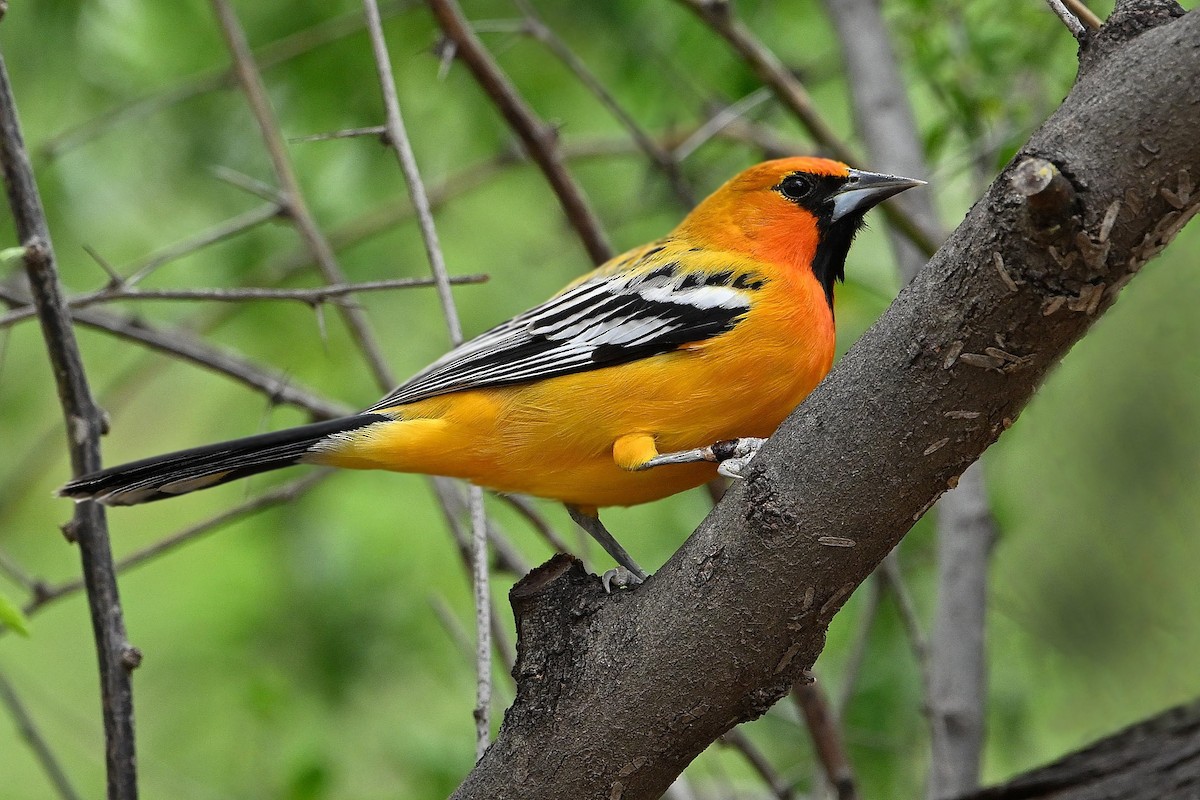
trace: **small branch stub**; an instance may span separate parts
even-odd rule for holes
[[[1010,182],[1014,190],[1025,198],[1032,220],[1040,228],[1052,231],[1073,214],[1077,194],[1072,184],[1053,163],[1042,158],[1030,157],[1021,162],[1013,171]]]

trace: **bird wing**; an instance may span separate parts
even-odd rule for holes
[[[367,410],[374,411],[458,391],[504,386],[613,366],[656,355],[727,332],[740,322],[750,307],[751,293],[764,283],[755,273],[737,269],[685,269],[676,261],[641,267],[663,247],[642,256],[632,269],[602,269],[541,304],[455,348]]]

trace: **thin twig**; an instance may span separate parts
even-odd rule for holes
[[[1064,0],[1065,4],[1075,16],[1089,28],[1093,30],[1097,30],[1102,26],[1103,22],[1099,16],[1094,12],[1081,0]]]
[[[897,551],[892,551],[881,564],[880,573],[895,602],[901,622],[921,673],[924,684],[928,687],[930,670],[928,640],[921,627],[920,619],[900,566]]]
[[[102,303],[125,301],[190,301],[225,302],[296,301],[312,306],[354,293],[435,286],[435,280],[427,278],[401,278],[309,288],[285,289],[250,287],[232,289],[218,288],[176,289],[141,289],[127,288],[124,284],[73,297],[68,300],[68,307],[75,310]],[[33,309],[25,306],[0,316],[0,330],[33,316]],[[449,277],[449,282],[456,285],[484,283],[489,277],[483,274]]]
[[[450,534],[455,543],[462,563],[473,586],[475,565],[473,557],[471,540],[463,530],[460,519],[464,512],[469,515],[474,513],[469,497],[464,499],[461,494],[461,482],[445,478],[433,478],[434,489],[440,501],[440,505]],[[509,674],[515,661],[515,652],[507,639],[507,635],[495,606],[493,597],[487,599],[489,609],[489,630],[496,652],[505,668]],[[493,542],[506,541],[498,531],[493,531],[490,522],[486,522],[490,537],[495,534]],[[504,556],[499,556],[500,568],[505,569]],[[497,547],[497,553],[503,552],[505,547]],[[514,574],[523,575],[524,571]],[[473,652],[469,647],[467,652]]]
[[[37,579],[24,570],[13,557],[3,551],[0,551],[0,571],[7,575],[13,581],[29,591],[34,591],[38,583]]]
[[[119,574],[150,561],[259,512],[280,505],[293,502],[332,474],[329,470],[321,470],[303,478],[275,488],[202,521],[180,530],[128,555],[116,563],[115,570]],[[47,605],[76,593],[82,588],[82,581],[75,579],[56,584],[39,586],[32,599],[22,610],[28,615],[32,615]]]
[[[276,178],[284,197],[284,205],[299,234],[317,262],[327,282],[335,284],[348,283],[331,247],[321,232],[304,199],[281,132],[244,32],[228,0],[210,0],[234,62],[234,72],[250,106],[271,159]],[[339,305],[338,310],[367,361],[382,391],[386,391],[395,385],[395,380],[371,331],[365,315],[360,309]]]
[[[265,395],[274,403],[291,405],[304,409],[319,419],[328,419],[346,415],[354,410],[348,406],[328,401],[315,393],[297,386],[290,379],[258,366],[238,355],[212,345],[181,331],[153,327],[141,321],[93,309],[73,312],[70,317],[80,324],[107,332],[139,343],[231,378]],[[12,295],[6,290],[0,289],[0,297]]]
[[[719,742],[739,752],[767,786],[772,796],[778,800],[791,800],[794,796],[794,790],[778,773],[765,755],[740,729],[734,728],[720,737]]]
[[[572,553],[571,547],[558,534],[530,500],[523,495],[501,494],[497,497],[512,507],[531,524],[535,531],[545,539],[555,551],[562,553]]]
[[[229,167],[217,165],[210,168],[210,172],[214,178],[275,205],[286,208],[287,202],[284,193],[279,189],[265,182]]]
[[[764,102],[772,96],[772,90],[764,86],[756,89],[732,104],[720,109],[690,135],[675,147],[673,154],[675,158],[681,161],[686,159],[704,144],[750,111]]]
[[[461,323],[455,306],[442,251],[439,242],[429,200],[403,120],[376,0],[362,0],[386,113],[387,140],[395,151],[408,188],[432,274],[436,283],[452,344],[458,346],[463,340]],[[490,740],[491,722],[491,628],[493,621],[488,570],[487,525],[482,489],[472,485],[468,492],[472,530],[470,553],[476,628],[476,701],[474,711],[476,727],[476,759],[481,758]]]
[[[495,569],[518,579],[530,572],[531,566],[499,528],[489,520],[487,526],[487,535],[495,557]],[[464,497],[463,483],[450,478],[432,477],[434,491],[448,522],[470,514],[469,499]],[[460,538],[456,536],[456,542],[466,558],[470,556],[470,544],[465,537]]]
[[[36,759],[55,788],[57,795],[65,800],[81,800],[81,796],[76,791],[70,782],[62,765],[19,697],[7,676],[0,672],[0,701],[7,707],[19,733],[31,748]]]
[[[175,85],[120,104],[96,117],[63,131],[44,142],[39,151],[47,158],[55,158],[99,136],[119,124],[147,116],[200,95],[237,85],[232,70],[227,68],[187,78]],[[363,27],[362,15],[351,13],[335,17],[255,49],[254,56],[261,69],[267,70],[325,45],[361,31]],[[384,15],[393,16],[415,5],[414,0],[385,3]]]
[[[130,286],[139,283],[159,268],[172,261],[193,253],[214,243],[222,241],[254,228],[268,221],[279,219],[283,211],[282,207],[275,202],[253,209],[188,238],[164,248],[141,259],[125,271],[129,276],[124,282]]]
[[[853,165],[862,163],[820,114],[804,86],[770,49],[759,40],[734,16],[732,7],[728,0],[677,0],[692,11],[716,33],[726,40],[766,85],[770,86],[782,104],[792,112],[816,142],[841,161]],[[888,218],[930,256],[937,248],[934,239],[916,222],[893,203],[887,202],[880,207]]]
[[[855,693],[871,637],[871,633],[880,608],[886,581],[878,568],[867,582],[867,594],[865,606],[860,613],[857,623],[857,631],[848,652],[845,665],[842,671],[842,679],[835,705],[834,712],[839,724],[845,719],[849,705]]]
[[[374,126],[345,129],[325,133],[321,133],[298,137],[289,137],[288,142],[293,143],[307,143],[348,138],[371,137],[386,137],[387,127],[383,125]]]
[[[799,681],[793,685],[791,696],[804,719],[813,742],[814,748],[826,778],[836,793],[838,800],[856,800],[859,796],[856,778],[851,767],[839,726],[839,719],[833,712],[824,693],[814,679],[812,682]]]
[[[379,13],[375,0],[364,0],[364,7],[385,108],[387,140],[396,154],[408,188],[411,203],[414,208],[430,268],[438,288],[439,297],[452,343],[455,347],[463,341],[462,329],[448,281],[448,275],[433,219],[429,200],[402,117]]]
[[[1080,21],[1064,4],[1061,0],[1046,0],[1048,6],[1060,19],[1077,41],[1083,42],[1087,35],[1087,32],[1084,26]]]
[[[429,599],[430,604],[439,620],[451,638],[456,648],[464,657],[473,662],[474,658],[474,648],[464,628],[455,615],[446,599],[441,594],[432,594]],[[497,642],[495,651],[502,664],[509,664],[508,669],[501,671],[510,689],[515,689],[515,680],[511,674],[511,665],[515,656],[510,650],[506,653],[501,642]]]
[[[596,98],[626,130],[639,149],[646,155],[651,164],[661,172],[684,207],[689,209],[697,203],[694,193],[680,170],[677,155],[659,145],[657,141],[645,131],[633,116],[622,106],[588,67],[541,17],[529,0],[512,0],[525,17],[526,27],[530,34],[544,45]]]
[[[37,308],[62,408],[73,472],[76,477],[101,468],[99,440],[103,427],[102,415],[91,394],[58,277],[48,226],[23,140],[7,69],[0,55],[0,161],[18,239],[24,249],[24,260],[32,297]],[[114,570],[104,509],[98,503],[86,501],[76,504],[74,516],[65,531],[79,546],[99,664],[101,697],[106,743],[107,786],[110,800],[136,800],[137,786],[131,672],[141,655],[128,643]]]
[[[469,489],[469,503],[471,511],[472,540],[471,553],[472,579],[476,629],[476,700],[474,712],[476,727],[476,762],[483,757],[491,738],[491,718],[490,709],[492,692],[491,677],[491,624],[496,615],[492,614],[487,555],[486,520],[484,509],[482,488],[472,484]]]
[[[463,60],[483,90],[488,95],[522,142],[530,156],[543,172],[556,195],[570,223],[575,230],[593,262],[599,264],[611,257],[612,251],[598,221],[583,193],[566,168],[559,148],[557,131],[539,118],[523,99],[467,23],[455,0],[427,0],[442,30],[455,47],[454,54]]]

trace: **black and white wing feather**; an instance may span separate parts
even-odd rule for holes
[[[710,272],[684,271],[673,263],[634,273],[601,273],[459,346],[418,374],[368,410],[375,411],[452,392],[509,385],[618,365],[669,351],[730,331],[750,308],[751,292],[763,284],[754,277],[729,270]]]

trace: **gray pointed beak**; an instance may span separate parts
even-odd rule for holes
[[[833,196],[833,211],[831,219],[835,222],[855,212],[864,212],[887,198],[913,187],[925,185],[925,181],[903,177],[850,169],[844,187]]]

